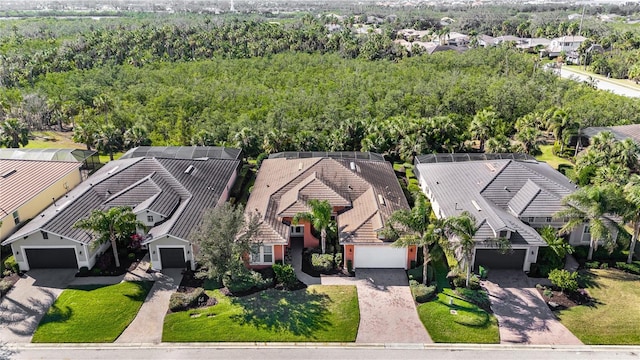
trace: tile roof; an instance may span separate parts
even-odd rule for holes
[[[383,227],[385,219],[398,209],[408,209],[408,205],[391,165],[375,156],[356,155],[348,157],[344,155],[333,157],[288,157],[277,155],[263,161],[246,206],[246,212],[257,212],[262,219],[260,238],[264,243],[283,244],[288,243],[290,227],[281,220],[285,217],[292,217],[298,212],[309,210],[305,203],[310,199],[327,200],[335,207],[347,207],[336,216],[342,242],[377,243],[383,242],[377,237],[377,231]]]
[[[177,238],[186,239],[193,228],[199,223],[203,210],[216,205],[239,164],[239,160],[201,159],[173,159],[140,157],[116,160],[108,163],[56,203],[48,208],[4,242],[9,243],[33,232],[42,230],[83,243],[90,243],[93,239],[87,232],[71,227],[77,220],[88,215],[92,209],[108,208],[113,206],[128,205],[140,211],[148,209],[165,215],[166,220],[150,229],[148,242],[166,235],[171,235]],[[184,171],[191,166],[193,171]]]
[[[616,140],[621,141],[627,138],[631,138],[636,143],[640,144],[640,124],[629,124],[631,125],[626,125],[603,127],[590,127],[583,130],[582,131],[583,134],[589,137],[592,137],[603,131],[610,131],[614,136]]]
[[[0,210],[0,218],[10,214],[37,195],[54,184],[62,178],[75,171],[79,171],[79,169],[82,164],[78,162],[70,162],[26,160],[0,159]]]
[[[482,240],[488,237],[496,237],[500,230],[509,230],[518,234],[512,234],[511,240],[514,244],[519,242],[540,245],[545,244],[536,231],[521,221],[518,217],[539,216],[551,216],[562,208],[561,199],[576,190],[576,186],[560,173],[551,168],[548,164],[529,160],[525,161],[498,159],[448,163],[424,163],[416,165],[416,171],[421,180],[431,191],[431,198],[440,208],[439,216],[454,216],[466,210],[473,215],[480,226],[476,239]]]
[[[210,158],[217,159],[240,160],[242,152],[238,149],[232,148],[209,146],[169,146],[165,147],[161,146],[141,146],[139,147],[133,148],[126,152],[121,158],[150,157],[184,159],[189,159]]]

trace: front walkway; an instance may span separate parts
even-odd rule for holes
[[[0,340],[9,343],[29,343],[41,319],[57,298],[68,285],[74,277],[76,270],[72,269],[33,269],[28,272],[15,284],[13,289],[0,301]]]
[[[491,307],[498,321],[501,343],[506,344],[562,345],[582,345],[581,341],[576,337],[563,325],[558,321],[528,277],[520,270],[492,270],[489,274],[489,278],[482,283],[488,292],[492,303]]]
[[[181,269],[165,269],[160,273],[156,273],[154,284],[137,315],[121,335],[116,339],[115,343],[152,343],[157,344],[162,341],[162,337],[164,318],[169,306],[170,297],[178,288],[183,276]],[[124,278],[128,281],[134,281],[135,278],[129,279]]]

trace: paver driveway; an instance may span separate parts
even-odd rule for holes
[[[534,280],[528,278],[522,271],[514,270],[492,270],[489,274],[488,280],[482,283],[488,291],[492,303],[491,307],[498,320],[501,343],[535,344],[556,345],[577,345],[583,343],[557,320],[533,284]]]
[[[3,297],[0,306],[0,340],[10,343],[29,343],[35,330],[43,316],[60,294],[74,278],[76,270],[72,269],[32,269],[21,278],[7,296]]]
[[[357,286],[360,320],[356,343],[429,343],[433,342],[419,318],[414,301],[409,288],[405,271],[400,269],[357,269],[355,278],[322,277],[322,285],[343,285],[348,284]]]

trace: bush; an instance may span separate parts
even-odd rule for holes
[[[553,294],[552,290],[548,289],[544,289],[543,291],[543,295],[546,297],[550,298],[553,297]]]
[[[418,283],[422,283],[423,281],[423,265],[421,265],[414,268],[407,270],[407,274],[409,279],[411,280],[412,279],[418,282]],[[429,267],[428,270],[426,271],[429,271]],[[429,278],[429,273],[428,276]]]
[[[2,279],[4,280],[0,280],[0,295],[4,295],[5,294],[12,288],[13,284],[13,282],[8,279]]]
[[[352,260],[347,260],[347,269],[349,273],[352,273],[353,271],[353,265]]]
[[[475,275],[470,276],[469,287],[472,290],[478,290],[481,288],[480,285],[480,279]]]
[[[88,267],[84,266],[80,268],[78,274],[79,272],[79,276],[87,276],[89,275],[89,271]]]
[[[194,307],[206,302],[208,298],[206,294],[204,289],[199,287],[192,292],[188,293],[177,292],[172,294],[170,300],[169,304],[169,308],[172,312],[183,311],[192,307]]]
[[[561,289],[563,292],[566,290],[573,292],[578,289],[577,272],[570,273],[569,271],[563,269],[561,270],[556,269],[551,271],[548,278],[552,283],[554,285]]]
[[[260,273],[250,270],[245,271],[240,271],[231,275],[225,276],[223,280],[223,284],[227,289],[233,293],[240,293],[247,292],[255,288],[259,290],[266,289],[274,283],[272,278],[264,279]]]
[[[640,275],[640,261],[636,261],[629,264],[625,262],[616,262],[615,267],[616,265],[616,268],[630,273]]]
[[[482,266],[479,266],[479,277],[482,279],[486,279],[488,275],[488,269]]]
[[[274,264],[272,268],[275,274],[276,282],[281,284],[287,288],[290,288],[296,285],[298,281],[294,270],[292,266],[288,264],[286,265]]]
[[[415,280],[412,286],[410,286],[412,294],[416,302],[421,303],[427,302],[432,299],[435,295],[437,289],[435,285],[428,286],[423,284],[415,284]]]
[[[331,254],[323,254],[313,253],[311,257],[311,262],[314,270],[321,272],[330,272],[333,268],[334,260],[334,256]]]
[[[607,269],[609,268],[609,264],[605,262],[604,262],[600,264],[600,269]]]
[[[269,157],[269,154],[265,153],[261,153],[257,156],[256,160],[256,164],[258,168],[260,167],[262,162]]]
[[[135,253],[128,253],[128,255],[127,255],[129,260],[134,260],[136,257]]]
[[[4,262],[4,265],[6,269],[10,270],[14,273],[16,273],[16,274],[20,272],[19,266],[13,255],[8,256]]]
[[[457,288],[455,292],[466,300],[484,309],[490,309],[490,302],[489,297],[487,292],[483,290],[476,290],[464,288]]]
[[[590,269],[596,269],[600,267],[600,262],[596,261],[593,261],[589,262],[585,262],[585,268]]]
[[[457,276],[453,278],[453,285],[457,288],[462,288],[466,287],[466,279],[465,275],[457,275]]]

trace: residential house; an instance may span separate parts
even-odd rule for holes
[[[607,131],[611,132],[614,137],[617,141],[621,141],[628,138],[634,141],[635,143],[640,144],[640,124],[631,124],[629,125],[610,126],[600,127],[589,127],[582,130],[582,134],[590,138],[598,134],[599,133]]]
[[[577,51],[580,46],[586,39],[585,37],[577,35],[570,36],[564,36],[551,40],[549,46],[545,49],[544,54],[550,58],[558,57],[562,53],[568,53],[573,51]]]
[[[407,269],[416,258],[416,247],[395,248],[380,233],[390,215],[396,210],[409,208],[408,204],[391,165],[380,155],[372,153],[347,152],[315,153],[278,153],[263,161],[246,207],[247,213],[257,213],[262,221],[260,227],[260,245],[251,256],[251,267],[271,266],[274,262],[283,260],[287,251],[292,248],[314,248],[319,246],[319,240],[314,236],[309,223],[292,224],[292,219],[297,213],[310,211],[307,202],[312,199],[326,200],[331,204],[338,231],[339,243],[343,250],[345,265],[350,261],[354,268],[400,268]]]
[[[537,161],[533,158],[522,154],[430,154],[416,157],[415,172],[422,190],[430,200],[435,214],[439,219],[459,215],[464,211],[468,212],[476,219],[477,231],[475,238],[477,244],[474,252],[473,263],[475,267],[480,265],[490,268],[508,268],[529,271],[531,264],[536,262],[539,248],[547,245],[535,229],[550,225],[557,229],[564,225],[563,220],[554,218],[554,214],[563,208],[562,199],[576,190],[576,185],[572,183],[563,175],[545,163]],[[576,228],[568,237],[569,243],[573,245],[588,245],[590,241],[589,228],[584,225]],[[501,254],[487,239],[508,238],[513,249],[508,254]]]
[[[83,163],[75,161],[25,160],[17,156],[12,159],[9,149],[0,149],[0,199],[0,241],[4,240],[16,231],[21,226],[36,216],[49,205],[55,202],[80,183],[82,178],[80,169]]]
[[[226,201],[236,178],[241,154],[240,150],[212,147],[144,147],[130,150],[122,159],[109,162],[86,180],[50,206],[5,241],[2,245],[9,245],[22,271],[34,268],[70,268],[93,267],[98,256],[109,248],[109,243],[98,244],[94,235],[90,232],[72,227],[75,222],[87,216],[95,209],[106,209],[117,206],[130,206],[146,229],[139,229],[150,254],[153,269],[182,268],[188,261],[195,269],[194,248],[188,238],[192,229],[198,226],[204,210],[218,205]]]

